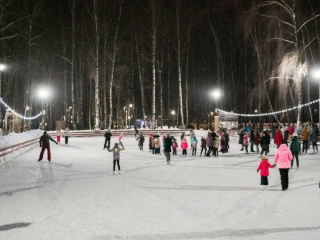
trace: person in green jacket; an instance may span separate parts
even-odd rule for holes
[[[294,158],[296,158],[296,164],[298,169],[299,167],[299,155],[301,148],[301,144],[299,138],[298,140],[298,136],[297,133],[294,133],[293,136],[290,147],[291,153],[292,151],[293,158],[291,162],[291,170],[293,166]]]

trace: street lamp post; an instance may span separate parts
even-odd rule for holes
[[[319,96],[319,100],[320,98],[320,70],[318,69],[316,70],[314,70],[312,74],[314,77],[314,78],[318,79],[318,84]],[[318,110],[319,116],[319,125],[320,123],[320,100],[319,102],[319,112]]]
[[[45,89],[41,89],[39,92],[39,97],[41,98],[42,106],[42,120],[41,125],[43,130],[44,129],[45,115],[46,114],[44,110],[43,103],[44,98],[47,98],[49,94],[47,90]]]
[[[133,104],[129,104],[129,107],[126,106],[123,108],[125,112],[125,120],[126,128],[128,129],[130,128],[131,130],[131,126],[130,122],[131,124],[132,112]]]
[[[173,109],[171,112],[172,128],[174,128],[174,120],[175,112]]]
[[[6,66],[4,64],[0,64],[0,98],[2,98],[1,89],[2,91],[1,86],[2,85],[1,76],[3,74],[1,74],[4,69],[5,71]],[[2,106],[0,103],[0,128],[2,128],[2,114],[1,107],[2,109],[1,105]]]
[[[128,121],[129,119],[129,125],[130,127],[129,128],[131,129],[131,118],[133,117],[132,112],[133,105],[131,104],[129,104],[129,109],[128,116],[129,114],[128,119],[129,117]]]

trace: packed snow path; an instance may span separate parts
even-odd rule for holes
[[[261,239],[320,239],[320,191],[319,187],[320,165],[319,154],[300,155],[300,169],[291,169],[289,175],[289,190],[281,191],[279,169],[270,169],[269,186],[266,190],[260,187],[260,175],[256,171],[260,161],[258,154],[240,152],[236,139],[231,139],[230,153],[222,154],[217,158],[199,157],[199,147],[195,158],[188,149],[188,157],[182,156],[180,148],[177,156],[172,157],[171,164],[167,165],[164,155],[152,155],[148,150],[148,139],[144,145],[144,151],[140,152],[134,137],[123,137],[123,143],[126,149],[121,152],[121,174],[112,175],[112,153],[103,149],[104,138],[69,138],[69,145],[57,145],[51,143],[52,157],[51,164],[46,159],[46,152],[42,162],[37,162],[40,151],[38,147],[0,167],[0,239],[13,240],[74,239],[78,240],[127,239]],[[271,147],[270,163],[273,163],[275,147]],[[111,147],[118,138],[113,137]]]

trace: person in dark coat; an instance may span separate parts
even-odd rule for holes
[[[254,143],[256,147],[256,152],[259,153],[260,152],[259,148],[260,140],[261,138],[260,133],[258,129],[256,129],[255,132],[255,136]]]
[[[206,139],[206,144],[208,148],[208,150],[206,156],[210,157],[210,155],[213,150],[214,143],[213,140],[212,136],[209,131],[207,138]]]
[[[261,158],[263,155],[264,152],[266,156],[267,155],[269,151],[270,137],[268,133],[267,132],[266,130],[265,132],[264,130],[263,135],[260,140],[261,152]]]
[[[180,135],[181,142],[182,142],[185,136],[185,132],[182,132],[181,137]]]
[[[166,138],[164,140],[165,145],[164,150],[168,166],[170,163],[171,148],[172,146],[172,137],[171,139],[170,134],[168,134]]]
[[[283,136],[283,142],[287,145],[288,145],[289,133],[289,131],[287,127],[286,126]]]
[[[318,139],[317,134],[314,128],[311,130],[310,137],[310,142],[312,143],[313,149],[313,153],[317,153],[318,151],[317,143]]]
[[[42,136],[41,136],[39,141],[40,147],[42,147],[40,155],[38,161],[41,161],[43,159],[43,155],[46,148],[47,150],[47,158],[50,163],[51,161],[51,156],[50,145],[50,141],[51,141],[55,142],[58,146],[58,142],[56,142],[50,135],[49,136],[45,130]]]
[[[108,129],[104,136],[105,138],[104,148],[102,149],[108,148],[109,150],[110,146],[110,143],[112,135],[111,131],[109,130],[111,129]]]
[[[244,128],[240,129],[239,136],[239,140],[238,144],[242,145],[241,146],[240,152],[241,151],[243,151],[244,150],[243,145],[243,140],[245,133],[244,129],[242,129]]]
[[[299,154],[301,150],[301,143],[299,139],[298,140],[298,136],[297,133],[294,133],[293,136],[290,147],[291,152],[293,157],[291,163],[291,169],[293,168],[294,158],[296,159],[296,165],[298,169],[299,167]]]
[[[255,136],[254,129],[251,129],[250,134],[250,150],[251,152],[255,152],[253,148],[254,144]]]
[[[140,132],[139,137],[135,140],[138,140],[138,144],[140,151],[143,151],[143,146],[145,139],[145,137],[144,137],[142,132]]]
[[[202,135],[201,140],[201,151],[200,155],[201,157],[202,153],[204,149],[205,151],[204,155],[206,155],[207,151],[206,143],[206,140]]]
[[[135,138],[138,134],[139,137],[139,132],[135,123],[134,127],[135,133]]]

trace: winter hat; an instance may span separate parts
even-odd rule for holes
[[[297,137],[299,135],[295,132],[293,135],[293,137]]]
[[[268,157],[266,156],[264,156],[263,155],[262,160],[268,161]]]

